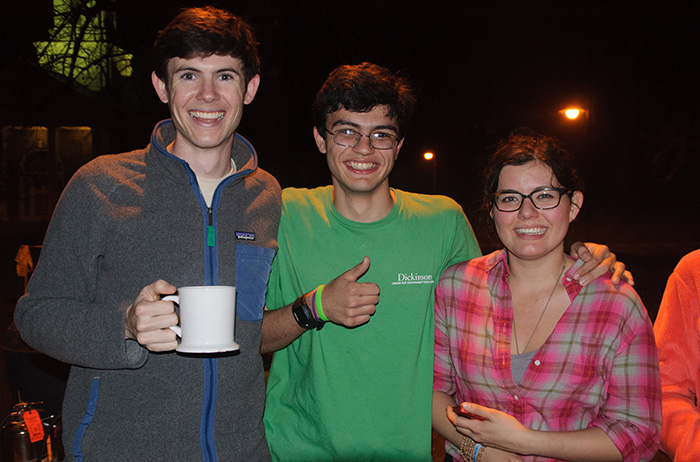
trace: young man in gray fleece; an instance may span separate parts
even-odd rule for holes
[[[275,179],[257,166],[257,154],[250,143],[235,132],[244,106],[252,102],[260,82],[257,43],[247,23],[227,12],[211,8],[185,9],[160,33],[154,47],[153,85],[160,99],[169,105],[172,118],[157,124],[146,149],[96,158],[79,170],[63,192],[46,235],[39,263],[23,298],[18,303],[14,319],[25,341],[37,350],[72,365],[63,408],[63,439],[67,461],[144,461],[149,460],[264,461],[270,458],[262,421],[264,402],[264,373],[260,353],[262,313],[269,270],[275,252],[280,210],[280,187]],[[185,285],[236,285],[237,291],[236,342],[240,344],[239,352],[220,355],[183,355],[174,351],[178,343],[171,327],[179,322],[172,302],[160,298]]]

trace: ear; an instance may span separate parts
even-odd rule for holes
[[[163,103],[167,104],[169,100],[167,85],[157,76],[153,71],[151,77],[153,86],[159,98]]]
[[[320,135],[317,128],[315,126],[313,129],[313,134],[316,144],[318,148],[321,153],[326,154],[326,142],[324,137]]]
[[[253,100],[257,92],[260,82],[260,75],[256,74],[248,83],[244,97],[244,104],[250,104]]]
[[[403,144],[405,138],[402,138],[398,143],[396,149],[394,159],[395,161],[398,157],[399,152]]]
[[[580,211],[583,203],[583,195],[581,191],[574,191],[571,197],[570,204],[569,222],[572,222],[576,218]]]

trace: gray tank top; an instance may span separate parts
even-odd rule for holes
[[[525,373],[532,359],[538,350],[535,350],[527,353],[517,354],[511,354],[511,371],[513,378],[515,384],[520,384]]]

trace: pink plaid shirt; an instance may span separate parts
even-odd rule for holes
[[[567,272],[563,281],[572,302],[545,343],[535,354],[520,384],[514,384],[510,369],[512,316],[511,292],[508,283],[507,253],[503,249],[486,256],[454,265],[446,270],[436,290],[434,389],[452,395],[458,403],[467,401],[508,413],[528,428],[544,431],[569,431],[598,426],[608,435],[627,461],[651,460],[658,448],[661,426],[661,404],[658,359],[652,327],[645,308],[635,291],[626,282],[615,288],[606,274],[584,288],[573,280],[574,267]],[[447,450],[457,460],[461,460],[458,449],[448,443]],[[523,456],[526,461],[554,460],[545,457]]]

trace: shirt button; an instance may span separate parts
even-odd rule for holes
[[[536,366],[540,366],[541,363],[540,360],[535,360],[534,363]]]

